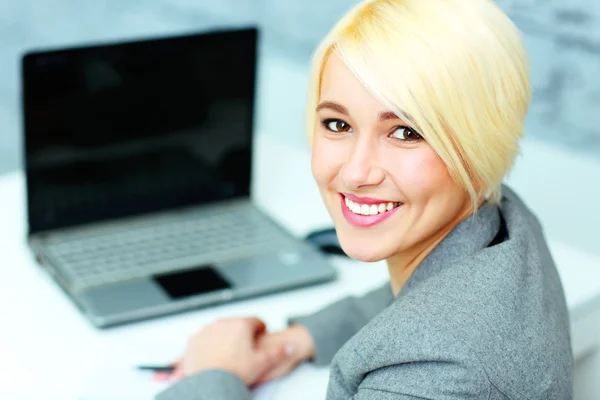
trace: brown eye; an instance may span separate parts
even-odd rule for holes
[[[396,128],[390,133],[390,137],[403,141],[408,142],[417,141],[423,138],[422,136],[410,128],[401,126]]]
[[[336,119],[325,120],[324,123],[325,127],[331,131],[341,133],[346,132],[350,132],[353,130],[352,129],[349,124],[348,124],[344,121]]]

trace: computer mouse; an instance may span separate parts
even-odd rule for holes
[[[305,240],[312,244],[326,254],[341,255],[347,256],[342,249],[339,243],[336,232],[334,228],[325,229],[314,231],[307,235]]]

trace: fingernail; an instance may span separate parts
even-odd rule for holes
[[[293,354],[295,349],[293,345],[289,344],[286,344],[284,347],[284,351],[286,356],[291,356]]]

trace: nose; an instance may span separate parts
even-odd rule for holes
[[[343,165],[340,172],[343,183],[349,190],[357,190],[364,187],[380,185],[385,177],[384,170],[378,165],[377,144],[367,137],[357,139],[352,147],[347,160]]]

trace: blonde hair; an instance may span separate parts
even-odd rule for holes
[[[519,31],[505,14],[490,0],[370,0],[358,4],[342,18],[318,47],[313,57],[307,107],[308,136],[311,140],[314,130],[322,76],[326,61],[333,52],[342,59],[367,89],[421,134],[442,160],[452,176],[471,198],[475,211],[481,198],[497,204],[501,198],[500,188],[503,179],[510,169],[518,151],[518,142],[524,133],[524,122],[530,99],[528,60]]]

